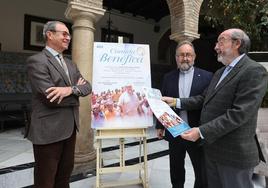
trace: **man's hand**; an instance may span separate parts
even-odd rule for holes
[[[86,81],[81,77],[82,78],[78,78],[80,79],[78,80],[76,85],[82,85],[86,84]]]
[[[176,98],[168,97],[164,96],[160,99],[165,102],[171,107],[176,107]]]
[[[46,93],[48,93],[47,98],[48,99],[50,99],[50,102],[54,102],[57,98],[58,100],[58,105],[62,100],[63,98],[68,96],[72,94],[72,90],[71,87],[51,87],[46,90]]]
[[[195,127],[187,131],[182,134],[181,135],[182,138],[186,140],[194,142],[198,140],[200,137],[199,128]]]
[[[164,135],[164,131],[166,130],[162,129],[157,129],[157,135],[158,139],[162,139]]]

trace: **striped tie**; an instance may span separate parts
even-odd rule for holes
[[[63,54],[59,54],[57,55],[60,61],[60,64],[67,76],[70,83],[71,85],[71,82],[68,69],[65,61],[62,55]]]

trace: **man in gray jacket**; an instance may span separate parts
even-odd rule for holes
[[[218,60],[226,66],[216,72],[205,94],[193,97],[177,99],[176,107],[179,108],[189,110],[202,108],[200,123],[200,127],[195,127],[181,135],[181,137],[194,142],[200,139],[204,144],[204,148],[206,160],[206,165],[209,188],[253,188],[252,177],[254,167],[259,163],[260,159],[264,160],[256,137],[256,123],[258,110],[267,87],[267,72],[264,67],[249,58],[246,54],[249,50],[250,40],[243,30],[237,29],[229,29],[220,34],[215,49],[218,55]],[[170,105],[174,104],[174,99],[170,97],[162,97]]]
[[[34,184],[35,188],[69,188],[69,180],[74,164],[74,156],[76,133],[79,127],[79,96],[85,96],[91,93],[91,85],[83,78],[78,69],[69,59],[63,58],[62,52],[68,48],[71,37],[68,29],[63,22],[51,21],[45,24],[43,31],[44,37],[46,42],[46,46],[42,52],[32,56],[27,59],[27,69],[32,91],[32,107],[31,122],[27,138],[32,141],[35,161],[34,174]]]

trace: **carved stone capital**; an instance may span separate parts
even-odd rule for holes
[[[183,31],[183,32],[178,33],[174,33],[169,36],[170,39],[176,41],[178,43],[184,40],[193,41],[195,39],[199,38],[200,36],[199,34],[192,32]]]
[[[169,7],[170,12],[171,24],[171,32],[170,39],[175,41],[178,42],[184,40],[189,40],[191,41],[197,38],[199,38],[198,29],[198,24],[200,8],[203,1],[204,0],[166,0]]]
[[[100,7],[101,9],[102,5],[102,0],[69,0],[68,3],[73,3],[71,2],[75,3],[90,7]]]
[[[68,3],[67,10],[66,8],[65,14],[66,18],[73,20],[74,20],[78,17],[82,17],[81,16],[91,20],[94,22],[98,21],[104,14],[105,13],[105,9],[102,8],[102,0],[69,0]]]

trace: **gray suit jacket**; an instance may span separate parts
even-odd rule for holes
[[[267,72],[265,68],[245,55],[240,61],[222,81],[216,89],[215,87],[224,69],[224,67],[216,72],[208,88],[207,92],[202,95],[186,99],[181,99],[182,108],[187,109],[194,109],[202,107],[200,131],[204,137],[204,145],[205,151],[210,160],[213,160],[224,165],[227,165],[239,168],[250,168],[255,166],[259,163],[260,157],[256,135],[256,125],[258,110],[267,87]]]
[[[33,144],[48,144],[63,140],[71,136],[75,127],[78,129],[79,125],[79,115],[78,111],[79,105],[79,96],[71,95],[63,99],[59,105],[56,101],[51,103],[46,97],[47,93],[44,91],[50,87],[63,87],[75,85],[80,77],[82,77],[77,67],[70,60],[65,58],[66,64],[70,75],[71,85],[69,82],[66,74],[54,56],[48,51],[45,49],[41,52],[32,56],[27,59],[27,69],[32,91],[32,108],[31,121],[27,138],[32,141]],[[88,95],[91,91],[91,86],[88,82],[84,85],[78,86],[83,96]]]

